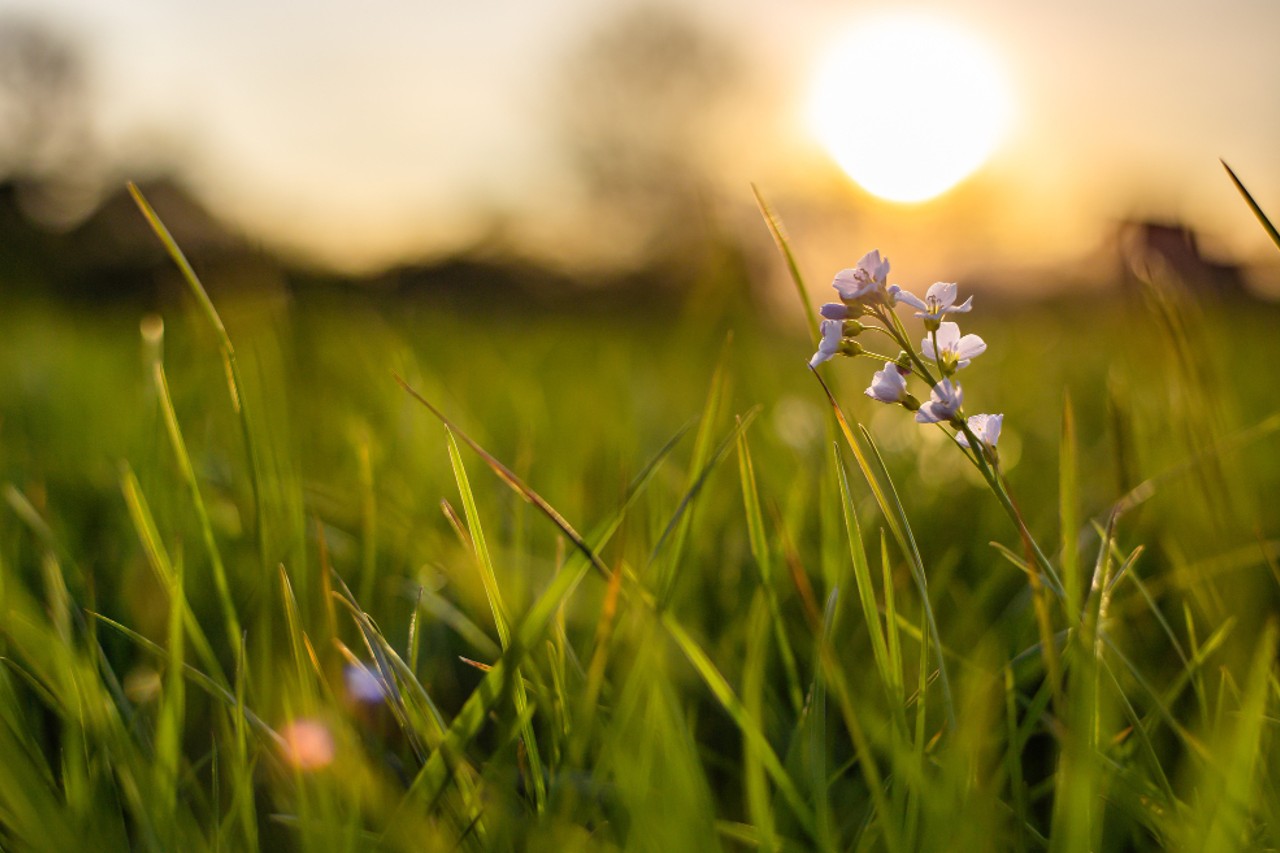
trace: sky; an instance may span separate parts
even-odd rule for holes
[[[1209,249],[1251,262],[1274,252],[1223,174],[1218,157],[1231,163],[1264,207],[1280,215],[1280,6],[1277,0],[1102,0],[888,4],[795,0],[671,0],[673,8],[732,52],[734,83],[717,108],[675,115],[700,127],[688,154],[728,231],[763,235],[750,195],[754,183],[784,216],[800,250],[812,265],[851,264],[866,250],[880,247],[900,268],[927,278],[948,269],[1061,270],[1094,250],[1122,217],[1182,218],[1199,228]],[[354,271],[445,254],[499,234],[529,255],[607,262],[614,248],[566,145],[566,106],[589,89],[572,57],[634,4],[560,0],[379,0],[369,3],[267,0],[0,0],[0,16],[15,11],[57,24],[82,48],[91,81],[89,100],[95,145],[112,167],[108,181],[172,169],[216,212],[264,243],[323,264]],[[803,119],[805,97],[824,54],[853,24],[885,10],[906,8],[946,19],[984,43],[1008,80],[1014,102],[1009,130],[983,168],[938,200],[906,205],[880,201],[854,185],[815,139]],[[626,129],[629,103],[622,103],[609,125]],[[869,134],[880,132],[873,110],[859,124]],[[653,121],[639,114],[638,132],[654,132]]]

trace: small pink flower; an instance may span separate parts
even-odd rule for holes
[[[322,769],[332,763],[336,754],[336,747],[332,734],[326,725],[316,720],[304,718],[292,721],[284,726],[279,732],[285,761],[299,770],[311,772]]]

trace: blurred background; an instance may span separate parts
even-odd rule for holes
[[[753,184],[786,221],[816,299],[834,272],[876,247],[893,260],[896,281],[920,291],[937,278],[1023,297],[1116,283],[1140,256],[1155,256],[1193,286],[1269,298],[1280,294],[1276,253],[1223,173],[1219,157],[1233,166],[1266,210],[1280,210],[1279,5],[1270,0],[1082,1],[1058,8],[1011,2],[888,4],[774,0],[596,3],[573,0],[463,4],[393,0],[372,7],[328,0],[305,5],[232,0],[208,6],[123,0],[0,0],[0,283],[10,294],[39,291],[102,299],[148,297],[160,251],[123,194],[125,180],[138,181],[215,288],[341,282],[393,293],[423,289],[519,293],[535,301],[682,293],[707,276],[746,281],[759,303],[787,300],[785,316],[800,320],[752,193]]]

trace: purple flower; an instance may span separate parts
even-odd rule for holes
[[[882,259],[877,249],[865,255],[854,268],[841,270],[834,278],[833,285],[844,302],[866,301],[886,291],[888,274],[890,266],[887,259]]]
[[[1003,414],[977,414],[967,418],[967,425],[981,443],[990,448],[995,448],[999,438],[1002,426]],[[958,432],[956,436],[958,443],[965,447],[971,447],[967,437],[963,432]]]
[[[874,374],[871,385],[864,391],[865,395],[878,401],[891,404],[902,402],[907,395],[905,377],[900,371],[896,364],[886,364],[882,369]]]
[[[344,679],[347,693],[355,702],[365,704],[373,704],[382,702],[386,695],[386,688],[381,678],[369,668],[360,664],[350,664],[344,668]]]
[[[954,305],[957,294],[957,283],[937,282],[930,286],[923,301],[907,291],[901,291],[897,296],[898,300],[919,309],[915,316],[925,321],[926,325],[935,328],[948,314],[965,313],[971,310],[972,296],[960,305]]]
[[[942,322],[935,333],[926,337],[922,342],[921,351],[927,359],[940,363],[943,373],[949,375],[959,369],[967,366],[973,358],[985,352],[987,345],[979,336],[972,334],[961,336],[957,324],[950,322]],[[936,350],[934,343],[935,337],[937,344]]]
[[[815,368],[820,364],[840,353],[843,347],[843,321],[825,318],[820,325],[823,336],[817,351],[809,363],[811,368]]]
[[[963,396],[961,386],[953,385],[949,379],[944,379],[932,388],[930,401],[922,405],[916,413],[915,420],[921,423],[936,423],[952,420],[961,409]]]

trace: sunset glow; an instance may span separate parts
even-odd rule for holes
[[[1011,121],[1012,101],[1007,80],[990,50],[964,31],[933,17],[895,15],[858,24],[834,44],[818,67],[808,96],[807,119],[812,132],[851,179],[874,195],[896,202],[921,202],[946,192],[981,166],[1001,142]]]

